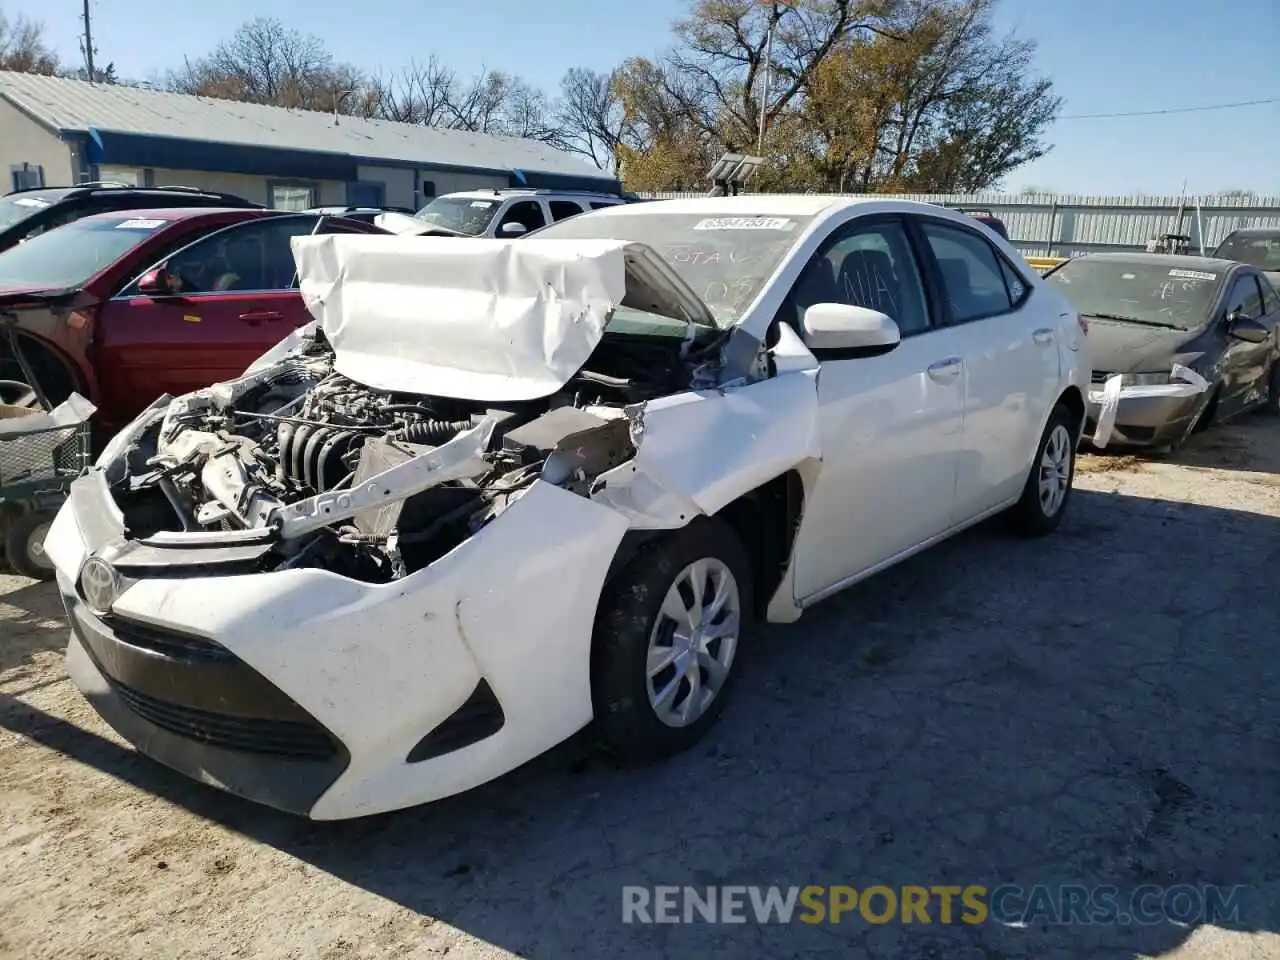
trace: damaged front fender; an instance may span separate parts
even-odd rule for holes
[[[625,515],[634,529],[674,529],[685,525],[697,515],[713,515],[734,500],[804,462],[820,459],[816,361],[812,367],[736,388],[686,393],[627,408],[636,455],[628,462],[599,476],[591,491],[592,499]]]

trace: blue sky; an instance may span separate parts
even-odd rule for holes
[[[321,37],[337,57],[374,72],[433,54],[467,74],[484,67],[518,73],[552,91],[570,66],[608,69],[630,54],[653,54],[670,42],[669,24],[687,9],[686,0],[647,0],[631,3],[578,0],[481,0],[471,3],[424,3],[420,0],[317,0],[300,6],[277,0],[165,0],[93,0],[95,46],[101,63],[113,61],[124,76],[143,77],[201,54],[241,23],[258,15],[274,16]],[[999,23],[1039,42],[1038,64],[1066,98],[1063,115],[1154,110],[1280,97],[1280,0],[1057,0],[1002,0]],[[1031,184],[1058,192],[1176,194],[1201,194],[1236,188],[1280,196],[1280,103],[1216,111],[1114,119],[1060,120],[1050,132],[1051,154],[1013,174],[1004,185],[1015,191]],[[38,7],[50,39],[67,58],[77,55],[81,0],[54,0]]]

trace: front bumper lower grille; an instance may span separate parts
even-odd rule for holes
[[[98,618],[76,596],[63,594],[74,633],[123,707],[146,722],[195,744],[264,757],[323,764],[339,760],[345,765],[345,750],[332,734],[291,698],[217,641],[115,616]]]
[[[121,641],[131,646],[174,659],[188,661],[198,660],[222,662],[232,662],[236,658],[225,648],[202,637],[162,629],[138,622],[116,617],[111,617],[100,621]]]
[[[154,725],[191,740],[214,747],[289,759],[321,762],[333,759],[338,751],[329,735],[317,726],[303,722],[238,717],[210,712],[165,701],[140,692],[108,676],[106,681],[131,710]]]

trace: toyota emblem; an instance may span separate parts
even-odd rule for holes
[[[119,576],[112,566],[100,558],[92,557],[83,566],[80,576],[80,586],[83,597],[92,610],[99,615],[104,615],[109,612],[118,595],[120,586]]]

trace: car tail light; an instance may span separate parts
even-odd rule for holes
[[[1077,314],[1077,323],[1082,333],[1087,336],[1089,327],[1088,320],[1082,315]]]

